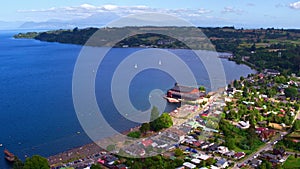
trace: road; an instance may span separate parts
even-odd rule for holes
[[[236,163],[233,168],[240,168],[237,166],[241,166],[241,165],[246,163],[249,159],[250,160],[254,158],[254,156],[258,156],[261,152],[269,150],[272,150],[274,145],[279,141],[287,134],[289,133],[287,132],[280,132],[280,134],[276,135],[272,140],[268,142],[262,147],[254,153],[248,156],[241,161],[240,162],[236,162]]]
[[[254,156],[258,156],[262,151],[271,150],[272,150],[274,145],[279,141],[284,138],[284,136],[291,132],[292,129],[287,130],[289,131],[284,132],[280,132],[280,134],[275,136],[275,138],[274,138],[270,141],[266,143],[266,145],[262,147],[254,153],[248,156],[241,161],[240,162],[236,162],[233,168],[235,169],[236,168],[240,168],[237,166],[240,166],[249,160],[253,159]],[[300,111],[299,110],[296,114],[294,119],[292,123],[292,127],[296,119],[299,119],[300,115]]]

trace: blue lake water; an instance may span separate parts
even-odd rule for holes
[[[4,159],[3,152],[5,147],[23,159],[34,154],[39,154],[43,156],[49,156],[71,148],[80,146],[92,142],[84,133],[80,125],[73,107],[72,92],[72,79],[74,67],[82,46],[64,44],[43,42],[25,39],[13,39],[12,37],[17,31],[0,31],[0,130],[0,144],[4,144],[0,149],[0,168],[10,168]],[[125,120],[117,111],[112,102],[110,84],[114,71],[118,65],[126,56],[143,49],[133,48],[116,48],[111,50],[101,65],[101,69],[98,70],[96,81],[96,94],[99,106],[106,119],[111,122],[112,126],[119,131],[123,131],[138,124]],[[160,89],[165,92],[174,85],[175,81],[171,76],[164,72],[158,70],[150,69],[139,73],[132,81],[130,88],[130,98],[133,104],[137,109],[144,110],[149,108],[148,96],[150,91],[154,89]],[[189,50],[167,50],[177,55],[189,65],[193,71],[197,79],[197,83],[209,87],[209,82],[205,68],[190,57],[191,53]],[[222,59],[227,81],[231,81],[237,79],[241,76],[246,76],[250,73],[255,72],[245,65],[239,65],[224,59]],[[166,111],[174,109],[176,105],[168,105]]]

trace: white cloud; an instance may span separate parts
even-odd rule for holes
[[[299,1],[289,4],[289,7],[295,9],[300,9],[300,1]]]
[[[52,19],[62,19],[61,15],[62,16],[64,16],[64,19],[72,19],[83,18],[91,16],[95,14],[99,14],[112,12],[113,13],[120,16],[124,16],[132,14],[142,13],[149,12],[154,12],[174,15],[180,17],[198,17],[208,13],[212,12],[211,10],[203,9],[204,8],[196,9],[171,9],[153,8],[149,8],[151,7],[141,5],[137,6],[121,6],[113,5],[109,4],[100,6],[96,6],[89,4],[83,4],[79,6],[64,7],[44,9],[22,10],[21,10],[17,12],[28,14],[26,15],[39,16],[41,19],[44,15],[45,19],[43,20]],[[38,15],[36,14],[39,13]]]
[[[234,13],[239,15],[243,13],[244,11],[243,10],[234,8],[235,7],[227,6],[229,7],[224,7],[223,11],[221,12],[224,13]]]
[[[90,9],[95,9],[96,7],[92,5],[88,4],[84,4],[80,5],[81,8]],[[70,9],[72,9],[71,7]]]

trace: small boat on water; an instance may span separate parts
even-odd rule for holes
[[[5,158],[6,160],[10,162],[14,162],[15,160],[15,155],[7,150],[7,149],[4,150]]]

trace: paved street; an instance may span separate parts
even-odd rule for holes
[[[238,166],[240,166],[249,160],[253,159],[255,157],[253,156],[258,156],[261,152],[269,150],[272,150],[274,145],[279,141],[284,138],[284,136],[291,132],[291,129],[286,132],[281,132],[277,135],[270,141],[265,144],[265,146],[261,147],[259,150],[252,154],[248,156],[239,162],[236,162],[236,163],[233,168],[241,168]],[[295,117],[295,120],[300,115],[299,111],[298,111]]]

